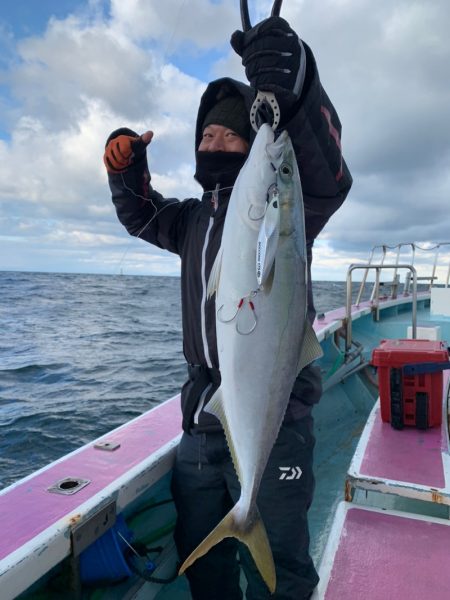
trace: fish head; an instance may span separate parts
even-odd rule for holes
[[[281,183],[281,187],[286,186],[292,186],[294,178],[298,175],[297,161],[294,149],[290,138],[285,131],[286,135],[283,145],[280,158],[278,162],[278,182]]]
[[[278,191],[278,195],[280,215],[280,227],[279,232],[280,236],[288,236],[294,233],[305,238],[303,198],[299,171],[295,152],[291,141],[288,135],[284,144],[282,154],[277,173],[276,185]]]
[[[253,229],[258,230],[265,213],[270,191],[276,183],[278,169],[282,159],[284,145],[288,137],[285,131],[276,140],[273,131],[268,124],[263,124],[258,131],[246,162],[242,168],[235,184],[233,192],[239,198],[239,213],[248,226]]]

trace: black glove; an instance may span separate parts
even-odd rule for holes
[[[231,38],[231,45],[238,55],[242,56],[242,63],[251,86],[257,90],[274,92],[283,116],[283,111],[290,110],[300,97],[305,76],[306,64],[306,57],[304,47],[297,35],[283,18],[273,16],[261,22],[249,30],[244,32],[238,30],[234,32]]]
[[[135,162],[141,159],[145,154],[146,148],[148,144],[143,141],[141,137],[131,130],[127,128],[121,128],[113,132],[108,138],[103,159],[108,173],[119,173],[124,172]]]

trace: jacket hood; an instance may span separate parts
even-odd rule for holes
[[[197,118],[195,136],[195,150],[197,150],[202,138],[202,126],[206,116],[209,111],[217,102],[225,97],[230,96],[239,95],[243,97],[246,108],[249,114],[251,106],[253,102],[255,94],[254,90],[247,85],[231,78],[221,78],[209,83],[201,98]],[[250,136],[250,145],[253,141],[255,135],[252,129]]]

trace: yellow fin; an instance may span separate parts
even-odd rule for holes
[[[276,576],[272,553],[265,528],[256,506],[252,514],[249,514],[245,522],[239,524],[236,517],[239,513],[240,505],[236,505],[204,540],[199,545],[184,562],[179,571],[180,575],[199,558],[204,555],[213,547],[227,537],[235,537],[245,544],[248,548],[263,579],[268,587],[271,593],[274,593],[276,585]]]
[[[240,483],[242,484],[241,470],[236,450],[234,444],[230,429],[224,409],[223,401],[222,388],[219,387],[205,407],[204,411],[212,414],[218,418],[224,430],[226,439],[234,467]]]
[[[226,419],[225,414],[223,410],[222,389],[220,386],[214,393],[209,401],[206,405],[204,409],[208,413],[212,414],[218,418],[223,426]]]
[[[214,295],[217,291],[219,286],[221,271],[223,252],[223,246],[221,246],[217,254],[212,267],[209,277],[207,285],[207,297],[208,299]]]
[[[297,372],[299,373],[303,368],[311,363],[315,360],[323,356],[323,351],[312,326],[308,320],[305,329],[301,355],[299,360]]]

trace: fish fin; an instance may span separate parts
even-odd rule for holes
[[[219,387],[212,396],[211,398],[204,408],[205,411],[215,416],[220,420],[222,424],[226,420],[223,408],[222,393],[222,389],[223,388]]]
[[[307,321],[302,348],[302,350],[298,365],[298,372],[311,363],[315,360],[323,356],[323,351],[312,326],[309,321]]]
[[[222,388],[219,387],[204,408],[204,410],[218,418],[223,428],[236,473],[241,484],[242,483],[241,470],[233,442],[227,418],[223,406],[223,401]]]
[[[253,514],[249,515],[245,521],[245,525],[240,523],[239,515],[241,508],[238,503],[233,508],[215,528],[199,545],[188,557],[183,563],[179,571],[180,575],[199,558],[204,555],[213,547],[227,537],[234,537],[238,539],[247,546],[260,573],[271,593],[274,593],[276,585],[276,576],[273,558],[269,542],[265,528],[257,508],[255,507]]]
[[[213,296],[215,292],[217,292],[220,280],[221,269],[222,263],[223,250],[223,246],[221,246],[217,254],[211,270],[210,275],[208,280],[207,291],[207,297],[208,299]]]

